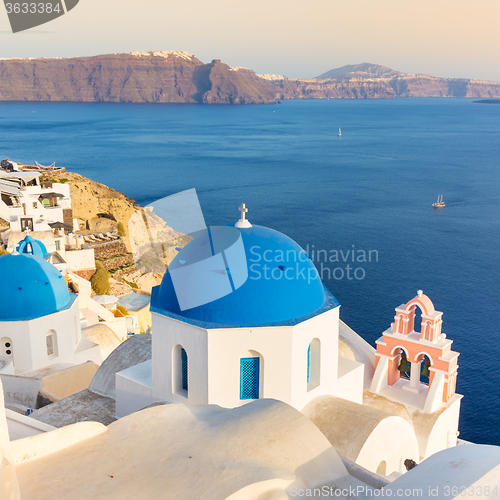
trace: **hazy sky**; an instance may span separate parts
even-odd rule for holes
[[[12,34],[5,9],[0,5],[0,57],[41,57],[91,55],[139,50],[184,50],[192,53],[205,63],[217,58],[228,64],[250,67],[259,73],[277,73],[292,77],[313,77],[335,67],[364,62],[381,64],[403,72],[432,74],[436,76],[473,78],[500,81],[500,0],[254,0],[250,2],[222,0],[80,0],[79,4],[69,13],[52,22],[22,33]]]

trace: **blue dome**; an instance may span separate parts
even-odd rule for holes
[[[172,276],[179,263],[199,261],[207,258],[207,247],[210,256],[215,254],[209,247],[215,248],[210,235],[210,245],[206,245],[209,238],[203,235],[196,238],[180,251],[165,273],[161,285],[153,290],[150,310],[169,315],[177,315],[189,321],[229,326],[252,326],[282,323],[312,315],[324,306],[327,301],[332,308],[339,305],[333,296],[326,292],[314,265],[299,245],[282,233],[260,226],[253,226],[249,228],[237,228],[241,235],[249,278],[241,281],[243,284],[230,293],[216,300],[189,309],[181,310],[174,286]],[[228,275],[233,275],[233,268],[228,268]],[[196,294],[197,290],[192,289],[187,292]],[[226,252],[226,260],[230,258],[229,252]]]
[[[50,257],[45,246],[41,241],[33,239],[29,234],[24,239],[20,241],[16,249],[18,253],[37,256],[43,259],[47,259]]]
[[[75,296],[69,293],[66,283],[59,271],[51,264],[39,257],[25,254],[5,255],[0,257],[0,281],[2,289],[2,298],[0,302],[0,321],[6,321],[29,320],[57,312],[67,308],[73,303]]]

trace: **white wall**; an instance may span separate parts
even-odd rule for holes
[[[65,259],[70,269],[73,270],[91,269],[95,268],[94,249],[82,249],[80,250],[69,250],[65,252]]]
[[[81,336],[81,325],[79,305],[78,300],[75,300],[69,309],[28,321],[20,321],[0,322],[0,339],[7,337],[11,339],[14,368],[17,374],[58,363],[77,364],[91,360],[97,364],[102,364],[103,358],[100,347],[85,344],[84,349],[80,344]],[[51,330],[56,332],[56,355],[50,357],[47,352],[46,335]],[[110,328],[115,327],[120,332],[125,329],[125,322],[123,318],[112,318]]]
[[[418,446],[414,432],[410,424],[402,418],[397,416],[391,416],[382,420],[373,430],[366,440],[355,461],[358,464],[373,472],[377,472],[378,467],[382,461],[386,461],[386,469],[384,475],[388,475],[395,471],[402,473],[406,472],[406,468],[403,462],[407,459],[411,459],[418,463],[419,461]]]
[[[338,383],[334,395],[357,403],[362,405],[363,399],[363,394],[364,372],[365,366],[363,363],[348,359],[339,357],[338,376]]]
[[[76,347],[81,336],[81,332],[78,302],[76,299],[69,309],[56,313],[38,318],[28,322],[32,359],[33,363],[31,369],[39,368],[57,363],[71,363]],[[53,329],[56,333],[56,355],[52,357],[47,356],[47,351],[46,334]],[[15,371],[19,370],[14,357]]]
[[[426,415],[422,418],[418,419],[414,418],[414,425],[415,431],[419,444],[420,457],[423,459],[427,458],[439,451],[455,446],[457,442],[457,437],[461,399],[459,394],[447,409],[441,410],[439,416],[435,419],[435,414],[431,415]]]
[[[215,404],[230,408],[245,404],[252,400],[240,400],[240,358],[245,357],[252,357],[257,353],[261,355],[260,368],[260,398],[272,398],[291,404],[292,344],[292,327],[288,326],[276,327],[234,328],[208,330],[208,360],[209,366],[208,379],[209,404]]]
[[[42,380],[33,378],[11,375],[1,375],[0,377],[2,382],[4,393],[6,403],[16,403],[29,408],[36,408],[37,397],[39,391],[42,387]]]
[[[16,475],[14,457],[11,447],[8,430],[5,411],[4,400],[4,396],[1,382],[0,384],[0,468],[0,498],[3,500],[20,500],[20,493]]]
[[[260,397],[277,399],[285,402],[300,410],[309,401],[322,394],[336,394],[338,370],[338,341],[339,307],[294,326],[229,328],[207,330],[152,312],[153,324],[153,396],[169,401],[193,404],[215,404],[230,408],[242,405],[251,400],[240,400],[240,361],[241,357],[260,356]],[[186,350],[188,358],[188,392],[172,389],[172,351],[178,344]],[[309,343],[316,338],[321,342],[320,385],[308,392],[307,381],[307,355]],[[356,362],[356,366],[350,367],[344,381],[345,388],[343,396],[360,403],[362,393],[363,377],[362,365]]]
[[[153,357],[153,396],[159,399],[174,402],[188,404],[208,404],[207,330],[202,329],[152,312],[153,330],[152,341]],[[188,390],[186,395],[183,391],[172,393],[172,349],[179,344],[185,349],[188,357]]]
[[[292,365],[291,376],[292,398],[290,404],[300,410],[310,401],[316,397],[325,394],[334,395],[337,386],[338,366],[338,341],[339,307],[337,307],[296,325],[293,329]],[[308,392],[307,381],[307,351],[309,345],[314,338],[319,339],[321,346],[320,369],[320,385]]]
[[[143,362],[115,374],[116,400],[116,418],[121,418],[142,409],[159,400],[152,396],[152,360],[148,360]]]

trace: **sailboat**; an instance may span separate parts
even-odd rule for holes
[[[441,208],[445,207],[445,203],[443,201],[443,194],[439,195],[438,196],[437,202],[432,204],[433,207],[436,208]]]
[[[338,136],[341,137],[342,135],[340,126],[339,129]]]

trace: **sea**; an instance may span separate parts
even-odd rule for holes
[[[341,303],[340,317],[372,345],[394,321],[394,308],[414,297],[421,289],[443,313],[443,331],[460,354],[456,392],[463,394],[459,438],[478,443],[500,445],[500,377],[496,368],[500,355],[500,106],[462,98],[409,98],[366,100],[295,100],[272,105],[228,105],[77,103],[0,103],[0,157],[26,163],[35,162],[62,166],[121,191],[141,205],[195,187],[207,225],[233,224],[239,217],[238,206],[245,202],[251,223],[267,226],[287,234],[311,254],[326,286]],[[441,193],[446,206],[440,210],[431,207]]]

